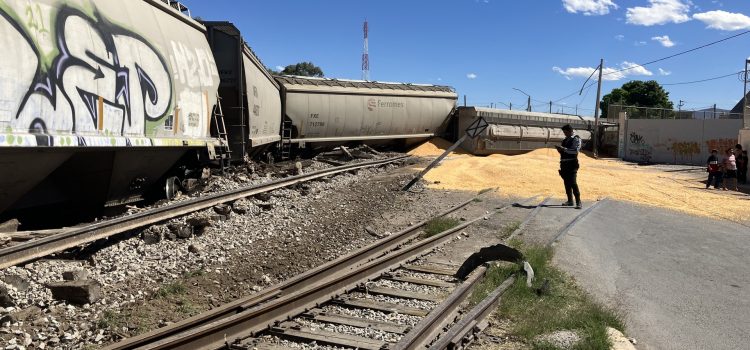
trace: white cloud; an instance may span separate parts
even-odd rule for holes
[[[274,68],[276,68],[276,70],[280,72],[284,70],[285,68],[285,67],[278,65]]]
[[[621,72],[626,75],[649,76],[653,76],[653,73],[644,67],[634,63],[625,61],[620,65],[624,69],[629,69],[626,71]]]
[[[690,20],[689,12],[692,4],[689,0],[649,0],[650,7],[638,7],[628,8],[626,13],[627,23],[637,25],[649,26],[656,25],[661,25],[669,23],[682,23]]]
[[[659,42],[662,46],[667,47],[671,47],[675,46],[675,43],[670,39],[668,35],[663,35],[665,36],[656,36],[651,38],[651,40]]]
[[[672,74],[672,72],[671,71],[667,71],[661,68],[658,68],[659,72],[660,75],[664,76],[668,76]]]
[[[750,17],[747,16],[741,13],[732,13],[720,10],[694,14],[693,18],[706,24],[708,28],[729,31],[744,29],[750,29]]]
[[[474,73],[469,73],[465,76],[469,79],[476,79],[477,77],[478,76]]]
[[[624,40],[625,36],[621,34],[617,35],[615,37],[616,40],[620,41]]]
[[[596,15],[605,15],[610,12],[610,8],[615,9],[619,7],[611,0],[563,0],[563,7],[570,13],[581,13],[587,16]]]
[[[603,75],[602,80],[607,81],[618,81],[630,76],[651,76],[654,74],[645,68],[636,64],[626,61],[622,62],[619,68],[605,67],[603,70]],[[597,69],[593,67],[574,67],[562,69],[558,67],[553,67],[553,71],[560,74],[569,80],[576,78],[587,78]],[[598,75],[594,75],[591,79],[598,79]],[[631,67],[632,69],[621,71],[622,69],[626,69]]]
[[[647,45],[647,42],[645,41],[636,41],[635,43],[634,41],[634,46],[643,46]]]

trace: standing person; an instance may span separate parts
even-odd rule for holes
[[[555,146],[561,157],[559,173],[564,182],[567,198],[567,202],[562,206],[574,206],[573,198],[575,195],[575,209],[582,209],[580,193],[577,183],[577,174],[579,167],[578,157],[581,147],[581,140],[579,136],[574,133],[573,129],[570,125],[566,125],[561,128],[566,137],[560,146]]]
[[[748,161],[746,153],[743,149],[742,145],[738,144],[735,147],[735,153],[737,169],[737,178],[738,182],[742,183],[746,183],[747,177],[747,165]]]
[[[726,184],[731,180],[734,184],[734,190],[737,191],[737,168],[736,159],[734,155],[734,151],[731,147],[725,151],[725,156],[723,160],[724,173],[723,190],[727,190]]]
[[[707,162],[708,179],[706,185],[706,189],[709,189],[712,184],[715,189],[719,189],[722,182],[722,174],[718,156],[718,150],[712,150]]]
[[[748,164],[750,161],[748,157],[748,151],[743,149],[742,153],[744,164],[742,170],[743,177],[742,178],[742,183],[745,184],[747,183],[748,168]]]

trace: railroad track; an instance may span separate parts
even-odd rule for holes
[[[133,230],[222,204],[235,201],[239,199],[317,179],[366,168],[381,166],[404,160],[410,156],[399,156],[386,159],[340,166],[277,180],[256,186],[246,187],[175,203],[134,214],[79,227],[41,238],[25,242],[0,249],[0,269],[10,267],[97,240]]]
[[[106,349],[205,349],[234,348],[238,349],[262,347],[262,336],[272,335],[281,338],[363,349],[412,349],[427,345],[439,332],[484,275],[485,267],[480,267],[463,282],[453,277],[458,267],[421,263],[418,259],[453,239],[456,233],[485,218],[502,212],[513,205],[508,205],[430,237],[415,241],[427,221],[423,222],[304,274],[253,295],[173,325],[111,345]],[[378,332],[389,339],[375,339],[354,333],[341,332],[342,328]],[[399,315],[406,318],[406,323],[394,323],[383,315]],[[473,199],[454,207],[438,216],[443,216],[471,203]],[[373,320],[362,316],[362,312],[381,316]],[[329,329],[318,329],[321,324],[328,325]],[[360,310],[354,313],[343,310]]]

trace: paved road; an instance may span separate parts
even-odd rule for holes
[[[571,233],[560,241],[556,249],[555,262],[578,280],[581,285],[599,299],[624,311],[629,335],[636,338],[639,350],[658,349],[750,349],[750,231],[747,227],[727,222],[694,217],[665,210],[643,207],[621,202],[608,201],[578,223]]]

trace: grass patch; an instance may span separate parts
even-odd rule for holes
[[[177,311],[183,314],[190,316],[197,314],[197,309],[193,303],[188,300],[184,299],[178,301]]]
[[[475,203],[480,203],[484,201],[480,198],[475,198],[471,201]]]
[[[159,288],[154,294],[156,298],[167,298],[174,295],[180,295],[185,294],[187,290],[185,286],[177,281],[173,283],[167,284]]]
[[[206,272],[205,270],[201,269],[197,269],[195,270],[189,271],[183,274],[185,275],[182,275],[186,278],[190,278],[194,277],[203,276]]]
[[[521,250],[535,271],[535,287],[540,286],[545,279],[549,280],[549,289],[545,295],[538,296],[535,290],[527,288],[525,275],[519,265],[503,264],[490,268],[486,279],[473,292],[469,302],[476,304],[482,300],[507,278],[514,274],[518,277],[515,283],[503,294],[498,317],[510,320],[512,335],[523,340],[537,350],[548,350],[559,349],[552,344],[538,341],[538,336],[562,330],[577,331],[582,340],[571,349],[609,349],[611,345],[606,332],[607,326],[624,331],[624,323],[618,313],[596,302],[584,291],[579,288],[566,274],[554,267],[550,263],[553,253],[551,248],[523,245],[517,240],[510,244]]]
[[[500,238],[504,238],[509,236],[521,226],[521,222],[517,221],[513,221],[504,227],[500,233]]]
[[[98,329],[118,329],[125,324],[126,315],[109,310],[105,310],[101,315],[96,324]]]
[[[439,218],[435,218],[427,222],[424,231],[423,238],[431,237],[437,234],[455,227],[459,225],[460,221],[457,219],[445,217],[441,217]]]

